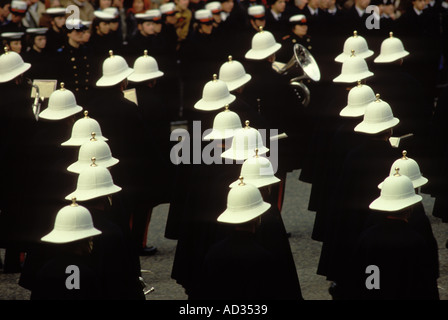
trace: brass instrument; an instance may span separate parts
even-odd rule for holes
[[[315,81],[319,81],[321,77],[320,70],[314,58],[308,50],[303,45],[296,43],[293,48],[293,56],[286,64],[279,62],[274,62],[273,67],[279,74],[286,75],[298,70],[302,71],[300,75],[294,77],[290,80],[290,84],[296,93],[302,105],[306,107],[310,102],[310,90],[303,82],[303,80],[308,79]]]

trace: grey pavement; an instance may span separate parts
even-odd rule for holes
[[[284,204],[282,215],[287,231],[291,233],[290,242],[297,269],[303,295],[306,300],[331,300],[328,290],[330,283],[323,277],[316,273],[322,243],[310,239],[314,221],[314,213],[307,210],[311,185],[298,180],[300,170],[288,174],[286,186]],[[170,276],[177,241],[164,238],[164,233],[169,205],[165,204],[156,207],[152,216],[148,240],[148,245],[154,245],[159,249],[155,255],[147,257],[141,257],[141,264],[144,271],[143,276],[149,288],[153,287],[154,291],[146,296],[148,300],[186,300],[187,298],[182,287],[177,284]],[[425,208],[432,225],[439,246],[440,276],[438,283],[441,300],[448,300],[448,251],[445,247],[445,243],[448,238],[448,224],[442,223],[439,219],[432,216],[432,210],[434,199],[427,195],[422,194]],[[5,274],[0,272],[0,300],[28,300],[30,293],[16,284],[20,274]],[[0,253],[3,260],[4,250],[0,248]]]

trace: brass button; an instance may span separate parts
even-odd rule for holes
[[[75,77],[79,76],[77,75],[79,74],[74,74]]]
[[[87,63],[86,67],[90,67],[89,63],[88,65]]]
[[[85,89],[86,90],[90,89],[86,86]]]
[[[75,91],[79,91],[79,88],[75,88]]]
[[[86,72],[86,75],[89,75],[89,72]]]
[[[73,69],[77,69],[77,66],[73,66]]]
[[[74,61],[75,61],[75,57],[73,57],[69,60]]]
[[[78,84],[78,80],[77,81],[76,79],[75,84]]]
[[[88,82],[90,81],[87,79],[85,79],[86,84]]]
[[[312,46],[308,46],[308,49],[311,50],[312,48]]]
[[[86,56],[83,57],[85,61],[87,58]]]

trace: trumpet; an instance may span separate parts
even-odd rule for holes
[[[35,84],[29,79],[27,79],[28,84],[34,88],[35,90],[35,97],[32,106],[32,111],[37,122],[39,119],[39,114],[41,110],[41,104],[44,100],[44,97],[40,97],[40,94],[39,87]]]

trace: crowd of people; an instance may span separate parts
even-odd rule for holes
[[[308,209],[316,213],[312,239],[323,244],[316,272],[331,282],[332,299],[439,299],[437,284],[439,273],[438,247],[419,192],[435,197],[434,216],[448,223],[448,176],[445,132],[448,71],[448,0],[345,0],[176,0],[172,1],[128,0],[0,0],[0,109],[1,192],[0,201],[0,246],[6,250],[3,272],[21,272],[19,285],[31,291],[33,299],[145,299],[139,256],[157,254],[157,248],[147,244],[151,212],[159,204],[170,203],[164,237],[178,241],[171,275],[191,299],[264,299],[303,300],[299,278],[281,215],[287,173],[300,169],[300,180],[312,186]],[[65,265],[80,265],[81,279],[88,278],[89,290],[67,290]],[[374,265],[381,269],[381,290],[366,289],[366,267]],[[184,145],[200,147],[199,158],[208,152],[215,161],[200,159]],[[55,84],[46,97],[39,83]]]

